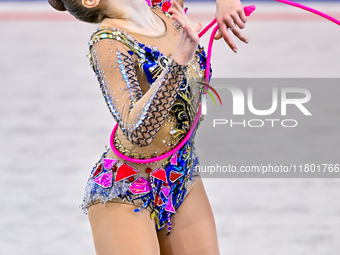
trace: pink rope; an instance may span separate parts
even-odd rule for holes
[[[128,157],[122,154],[118,151],[114,145],[113,140],[114,142],[114,135],[118,127],[118,122],[115,126],[111,134],[110,139],[110,145],[112,150],[121,158],[130,162],[142,164],[150,163],[161,160],[172,155],[178,151],[187,141],[190,137],[201,115],[201,104],[199,110],[197,114],[193,124],[190,129],[186,136],[175,148],[168,152],[164,154],[154,158],[146,159],[136,159]]]
[[[142,164],[150,163],[164,159],[172,155],[178,151],[187,141],[190,137],[195,128],[198,121],[201,115],[202,103],[201,103],[200,107],[193,124],[190,129],[186,136],[175,148],[168,152],[160,156],[154,158],[146,159],[136,159],[128,157],[120,153],[116,148],[113,143],[114,139],[114,135],[118,127],[118,122],[115,126],[111,134],[110,138],[110,142],[111,148],[115,153],[117,155],[123,159],[130,162]],[[340,21],[339,21],[332,17],[328,15],[316,10],[298,3],[293,2],[286,0],[273,0],[280,2],[303,9],[309,11],[325,18],[339,25],[340,25]],[[207,56],[206,60],[205,81],[208,85],[209,83],[210,74],[211,56],[213,42],[213,39],[218,29],[218,25],[216,25],[211,34],[209,42]],[[217,22],[215,18],[214,20],[199,33],[199,37],[201,37]],[[255,10],[254,4],[249,6],[245,6],[244,9],[245,15],[248,16]],[[205,90],[203,94],[208,94]],[[204,89],[207,89],[206,85]]]
[[[300,8],[316,14],[329,20],[337,24],[338,25],[340,25],[340,21],[326,14],[314,9],[303,5],[298,3],[286,0],[273,0],[276,1],[283,3]]]
[[[216,23],[216,18],[208,25],[199,33],[199,37],[202,37],[210,28],[212,26]]]
[[[208,49],[206,62],[205,77],[205,81],[208,85],[209,83],[210,74],[211,56],[212,48],[213,44],[213,40],[216,33],[219,27],[220,26],[216,25],[213,30],[210,37]],[[207,94],[207,92],[205,90],[203,94]],[[205,89],[207,90],[206,86]]]

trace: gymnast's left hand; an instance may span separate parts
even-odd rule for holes
[[[238,49],[237,47],[231,38],[228,29],[232,28],[231,30],[235,36],[239,38],[242,42],[248,43],[249,39],[241,33],[240,29],[244,29],[247,18],[244,12],[244,10],[240,0],[216,0],[216,13],[215,15],[219,28],[214,38],[215,40],[219,40],[223,37],[226,42],[232,50],[236,53]]]

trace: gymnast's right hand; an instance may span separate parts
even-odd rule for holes
[[[183,65],[187,65],[191,61],[198,46],[199,40],[198,32],[202,29],[202,24],[198,22],[193,26],[190,20],[187,16],[182,8],[176,0],[171,0],[172,5],[168,11],[170,13],[172,18],[176,20],[180,25],[182,27],[178,41],[174,51],[172,57],[178,64]]]

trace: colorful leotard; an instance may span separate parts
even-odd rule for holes
[[[180,65],[173,59],[171,55],[176,46],[179,34],[179,29],[174,21],[162,8],[162,3],[150,8],[163,22],[165,26],[165,33],[157,36],[150,36],[123,29],[108,27],[100,27],[93,34],[89,42],[89,51],[88,58],[97,77],[108,108],[119,126],[114,139],[114,145],[123,154],[130,157],[142,159],[155,157],[161,155],[175,147],[185,136],[189,130],[197,114],[201,102],[202,86],[198,82],[204,82],[205,76],[206,55],[203,48],[199,45],[192,60],[186,65]],[[81,207],[86,214],[88,207],[96,203],[121,202],[139,206],[134,209],[135,213],[144,208],[151,212],[151,218],[155,218],[157,230],[162,229],[168,222],[168,235],[171,229],[171,216],[178,208],[193,186],[196,178],[200,176],[196,167],[199,163],[194,144],[194,138],[200,123],[203,119],[202,114],[190,138],[180,150],[172,156],[151,164],[138,164],[127,162],[120,158],[109,149],[103,153],[100,159],[92,170],[85,189],[85,195]]]

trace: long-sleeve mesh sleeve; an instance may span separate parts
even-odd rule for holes
[[[162,126],[168,115],[171,108],[174,103],[181,85],[185,77],[187,69],[187,65],[180,65],[170,56],[169,60],[163,70],[147,92],[143,95],[138,79],[134,61],[127,46],[113,39],[103,39],[94,43],[92,49],[94,68],[101,86],[102,92],[110,111],[122,130],[124,134],[131,143],[141,146],[147,146],[151,143]]]

